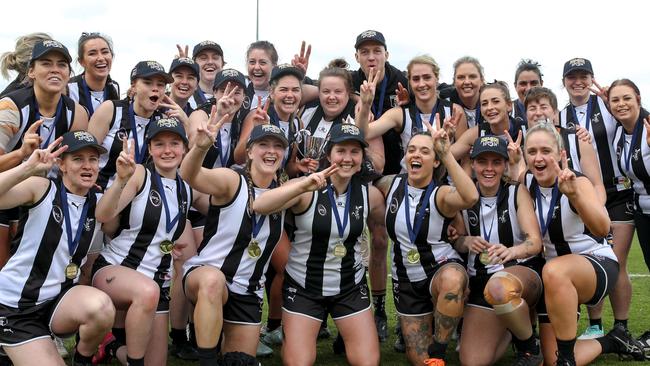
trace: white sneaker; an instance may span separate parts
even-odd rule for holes
[[[588,327],[585,330],[577,339],[581,340],[598,338],[604,336],[604,333],[603,328],[597,325],[593,325]]]
[[[55,336],[54,339],[53,339],[58,352],[61,357],[64,358],[68,357],[69,355],[67,348],[65,347],[64,340],[60,338]]]

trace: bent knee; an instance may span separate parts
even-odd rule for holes
[[[440,293],[449,292],[464,292],[467,285],[468,279],[467,273],[460,266],[452,265],[442,269],[438,276],[439,290]]]
[[[484,290],[484,296],[487,302],[492,305],[502,305],[508,303],[514,299],[518,299],[522,296],[523,286],[520,280],[512,274],[507,272],[497,272],[488,281]]]
[[[97,293],[85,299],[84,310],[86,315],[85,317],[85,321],[98,323],[109,328],[112,326],[115,316],[116,311],[114,305],[109,296],[97,289]]]
[[[199,280],[199,295],[211,300],[216,300],[220,298],[223,294],[225,289],[226,283],[225,275],[218,269],[214,268],[201,274],[201,277],[197,280]]]
[[[154,281],[148,281],[139,287],[133,300],[133,304],[137,304],[150,311],[155,311],[158,305],[160,294],[160,287]]]

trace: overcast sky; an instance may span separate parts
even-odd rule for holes
[[[403,70],[411,57],[426,53],[432,55],[441,66],[441,81],[451,82],[453,60],[465,55],[476,56],[484,66],[487,80],[501,79],[512,85],[516,66],[520,58],[531,58],[541,62],[545,85],[556,92],[563,106],[567,99],[561,84],[563,62],[574,57],[585,57],[592,61],[597,81],[607,85],[616,78],[627,77],[638,83],[643,95],[650,92],[649,50],[650,26],[646,2],[623,0],[614,1],[482,1],[478,0],[420,1],[350,1],[260,0],[259,38],[273,42],[280,55],[280,62],[288,62],[299,49],[302,39],[312,44],[313,50],[308,74],[314,77],[333,58],[344,57],[354,70],[359,67],[353,56],[356,35],[369,28],[383,32],[387,40],[390,62]],[[0,51],[13,50],[16,38],[29,32],[43,31],[67,45],[75,59],[78,36],[83,32],[99,31],[112,37],[116,53],[111,75],[126,91],[130,69],[140,60],[156,60],[168,68],[176,52],[175,43],[192,45],[207,39],[218,42],[223,47],[228,65],[244,72],[246,46],[255,40],[256,0],[218,1],[87,1],[76,0],[56,1],[32,0],[8,3],[0,32]],[[0,88],[9,82],[0,79]],[[72,67],[78,72],[80,68],[76,62]],[[23,3],[26,9],[17,9]]]

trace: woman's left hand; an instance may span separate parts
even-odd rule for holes
[[[306,77],[309,63],[309,60],[311,52],[311,45],[306,45],[306,41],[302,41],[300,52],[300,54],[295,54],[291,64],[295,67],[299,68],[303,73]],[[305,50],[306,47],[306,52]]]
[[[574,172],[568,168],[568,163],[565,149],[564,151],[562,149],[561,154],[562,169],[560,166],[553,158],[552,162],[553,166],[556,172],[558,179],[559,190],[565,195],[569,197],[573,197],[577,193],[578,189],[576,183],[576,176]]]
[[[180,121],[183,125],[186,131],[189,129],[189,119],[187,115],[183,109],[167,95],[164,95],[160,106],[168,109],[164,114],[169,118],[175,118]]]
[[[502,244],[492,244],[488,249],[488,254],[491,263],[505,263],[516,258],[511,248],[507,247]]]
[[[309,174],[316,171],[317,170],[319,166],[319,162],[317,160],[309,158],[305,158],[298,160],[298,161],[296,165],[299,171],[306,174]]]

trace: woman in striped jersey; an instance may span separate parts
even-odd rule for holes
[[[516,365],[538,366],[543,361],[539,346],[531,324],[531,311],[537,303],[542,293],[541,271],[544,261],[539,254],[543,248],[530,194],[524,185],[511,185],[502,181],[509,159],[506,141],[494,136],[483,136],[476,140],[471,153],[472,166],[480,198],[476,205],[463,211],[463,219],[468,236],[461,237],[455,245],[461,253],[469,251],[468,266],[470,292],[463,316],[463,324],[460,342],[460,360],[463,365],[484,365],[493,364],[501,358],[509,342],[508,331],[512,334],[512,341],[516,349]]]
[[[112,332],[116,340],[106,345],[108,354],[129,365],[144,365],[145,359],[148,365],[162,365],[166,363],[169,302],[172,256],[181,256],[185,247],[193,240],[186,218],[189,207],[203,196],[194,194],[187,183],[183,182],[177,170],[189,144],[180,120],[163,118],[151,123],[148,127],[145,139],[150,156],[150,163],[136,165],[133,150],[125,138],[122,142],[123,148],[116,162],[117,172],[115,181],[106,191],[97,207],[97,220],[103,223],[112,221],[119,216],[119,226],[114,236],[94,263],[92,284],[109,295],[120,312]]]
[[[110,75],[114,54],[112,40],[107,36],[97,32],[83,32],[78,41],[78,62],[84,69],[83,73],[70,79],[68,86],[68,93],[69,97],[85,107],[88,112],[89,116],[93,115],[95,110],[105,101],[110,100],[119,100],[119,85],[111,79]]]
[[[223,353],[238,351],[254,356],[258,345],[261,323],[264,277],[274,250],[282,234],[284,214],[262,214],[252,209],[252,203],[262,192],[279,184],[278,175],[288,143],[284,132],[277,126],[270,124],[254,126],[248,138],[245,169],[235,170],[227,168],[203,168],[202,163],[207,152],[213,144],[221,125],[229,118],[228,113],[217,122],[216,106],[212,108],[209,121],[202,121],[196,130],[195,144],[186,157],[181,168],[182,176],[197,190],[210,195],[210,205],[204,230],[204,238],[198,248],[198,254],[185,262],[183,283],[186,296],[195,305],[194,318],[200,365],[215,365],[217,357],[217,345],[223,329],[224,338],[221,349]]]
[[[616,283],[619,269],[618,261],[611,247],[604,238],[609,232],[610,220],[589,179],[569,168],[561,137],[551,123],[540,123],[530,129],[527,135],[524,152],[529,171],[521,177],[535,199],[537,215],[540,226],[546,261],[542,275],[545,295],[537,310],[540,322],[540,334],[544,359],[547,365],[581,365],[589,363],[602,353],[628,354],[637,359],[643,359],[643,352],[639,343],[620,325],[615,326],[605,337],[576,341],[577,321],[576,310],[580,304],[596,305],[609,293]]]
[[[77,285],[81,265],[84,261],[96,230],[95,212],[97,199],[95,185],[98,172],[99,155],[106,152],[91,134],[83,131],[67,132],[45,149],[36,149],[25,163],[0,174],[0,208],[21,206],[24,210],[14,242],[13,255],[0,272],[0,344],[16,366],[29,365],[64,365],[52,340],[51,334],[63,337],[80,332],[72,365],[91,365],[91,358],[101,340],[113,324],[115,310],[107,294],[89,286]],[[49,179],[43,177],[59,157],[61,178]],[[53,151],[60,142],[63,147]]]
[[[444,365],[448,343],[462,315],[468,280],[467,274],[460,256],[448,242],[447,233],[448,226],[457,213],[474,205],[479,198],[476,187],[451,154],[449,138],[438,120],[437,127],[427,126],[433,136],[427,132],[415,134],[408,143],[405,159],[407,173],[384,178],[378,185],[385,195],[387,208],[385,221],[388,234],[393,242],[393,294],[406,345],[406,352],[411,365]],[[438,185],[439,180],[444,174],[445,169],[457,188],[445,185]],[[435,319],[435,330],[430,326]]]
[[[284,341],[283,346],[284,364],[289,365],[312,365],[316,360],[316,340],[325,311],[329,312],[336,324],[345,344],[348,362],[353,365],[379,365],[379,344],[370,304],[370,297],[359,250],[362,231],[368,221],[373,220],[379,223],[383,221],[384,204],[381,194],[376,188],[363,182],[359,176],[366,143],[360,130],[351,123],[332,126],[326,152],[330,166],[322,171],[296,180],[262,195],[254,203],[254,210],[267,214],[284,210],[292,210],[296,227],[285,275],[283,310]]]

